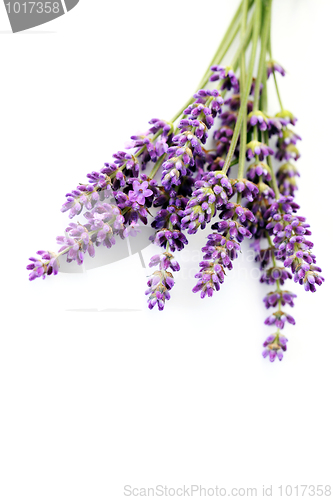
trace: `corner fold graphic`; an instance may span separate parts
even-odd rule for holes
[[[54,0],[50,1],[46,0],[40,0],[37,2],[27,2],[24,0],[4,0],[5,7],[13,33],[15,33],[33,28],[49,22],[65,14],[65,11],[61,0]],[[79,0],[64,0],[64,3],[68,11],[74,8],[79,2]]]
[[[79,2],[79,0],[64,0],[65,2],[66,7],[67,11],[69,11],[75,7]]]

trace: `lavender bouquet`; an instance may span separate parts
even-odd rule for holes
[[[285,289],[285,282],[292,278],[307,291],[315,292],[324,280],[312,251],[313,243],[307,239],[311,234],[305,218],[298,214],[299,206],[294,199],[299,173],[294,163],[300,156],[297,145],[300,138],[294,130],[297,118],[283,107],[278,87],[278,78],[286,75],[283,67],[273,60],[270,40],[272,0],[242,0],[236,13],[195,93],[170,121],[153,118],[145,134],[132,136],[126,152],[117,152],[112,163],[106,163],[102,169],[88,174],[88,181],[65,195],[67,199],[62,208],[73,219],[83,212],[85,223],[70,222],[64,235],[56,238],[60,248],[57,253],[39,250],[28,266],[30,280],[58,274],[61,256],[66,255],[68,262],[83,263],[86,253],[94,258],[96,247],[102,245],[111,248],[117,241],[137,234],[139,224],[150,224],[154,231],[150,239],[163,250],[151,259],[149,266],[156,269],[148,280],[148,307],[163,310],[174,284],[174,273],[181,269],[174,255],[175,251],[181,251],[188,242],[187,238],[212,223],[196,277],[198,281],[192,291],[200,293],[201,298],[211,297],[223,284],[227,270],[231,270],[245,238],[252,238],[257,261],[262,271],[260,282],[273,287],[264,298],[265,307],[273,310],[265,321],[265,325],[275,325],[276,332],[268,336],[264,343],[263,357],[281,360],[287,348],[287,339],[282,332],[286,323],[294,325],[296,320],[284,309],[286,305],[293,307],[296,295]],[[280,108],[274,117],[267,114],[267,78],[273,78]],[[229,66],[221,65],[236,37],[239,44]],[[237,165],[238,172],[233,178],[231,174],[232,167]],[[278,168],[273,168],[273,157],[279,163]],[[208,138],[213,147],[207,147]]]

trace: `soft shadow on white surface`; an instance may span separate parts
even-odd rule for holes
[[[84,309],[66,309],[67,312],[75,312],[79,313],[84,312],[102,313],[107,312],[111,312],[109,313],[116,312],[124,313],[133,312],[140,312],[143,310],[141,309],[129,309],[123,308],[125,309],[116,308],[112,308],[100,310],[96,308],[90,308],[92,309],[86,308],[82,308]]]

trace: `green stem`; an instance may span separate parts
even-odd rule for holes
[[[241,2],[221,42],[208,67],[198,86],[195,91],[196,92],[202,88],[208,83],[211,72],[211,66],[217,64],[225,55],[230,47],[236,36],[239,30],[240,26],[240,22],[239,18],[242,6],[242,2]],[[186,103],[176,114],[171,121],[174,123],[177,119],[183,112],[185,108],[192,103],[193,97],[191,97]]]
[[[196,88],[195,92],[206,86],[212,73],[210,70],[210,67],[215,64],[220,64],[228,51],[231,44],[235,37],[235,35],[228,45],[222,47],[222,49],[216,53],[209,67],[197,88]],[[233,59],[232,58],[231,66],[236,70],[238,66],[240,57],[243,51],[248,45],[253,27],[254,21],[254,16],[252,16],[251,20],[248,25],[245,36],[242,40],[240,45],[237,50]],[[183,115],[183,111],[193,102],[193,96],[188,99],[188,100],[182,107],[174,116],[171,121],[173,123],[181,116]],[[253,3],[253,0],[249,0],[249,7],[251,7]],[[239,29],[239,22],[237,25],[237,33]]]
[[[239,164],[239,159],[235,158],[237,159],[235,159],[230,163],[230,167],[231,167],[237,164],[238,162]]]
[[[273,76],[276,92],[277,96],[281,110],[282,112],[284,108],[283,106],[281,97],[278,86],[276,75],[273,66],[272,70],[273,72]],[[273,63],[272,53],[271,40],[271,30],[269,33],[269,40],[268,47],[270,58],[270,59]],[[271,17],[271,13],[270,11],[270,15]]]
[[[249,43],[255,22],[256,17],[254,13],[246,28],[245,34],[242,38],[239,46],[232,61],[231,65],[236,72],[240,59],[245,52]],[[196,90],[197,91],[207,85],[211,73],[210,69],[211,65],[220,63],[226,54],[228,49],[230,46],[229,41],[226,47],[222,42],[209,67],[209,72],[207,71]],[[182,107],[173,118],[170,123],[174,123],[179,117],[183,116],[183,112],[194,100],[192,96]],[[161,164],[157,162],[153,168],[150,177],[155,176]],[[240,13],[243,2],[242,2],[232,21],[232,24],[237,19]],[[252,7],[254,0],[248,0],[248,10]],[[232,34],[232,41],[234,37],[230,24],[228,31]],[[239,29],[239,23],[237,23],[237,32]],[[144,148],[137,153],[141,154]],[[223,40],[223,41],[227,40],[226,35]]]
[[[243,178],[244,173],[245,157],[246,146],[247,132],[247,122],[245,118],[242,123],[241,138],[240,144],[239,165],[237,178],[239,179]],[[241,100],[246,99],[247,101],[247,97],[245,94],[246,72],[245,57],[245,51],[244,49],[241,55],[240,72],[240,86]],[[241,34],[243,38],[246,31],[246,26],[248,10],[248,0],[243,0],[242,22],[241,25]],[[238,202],[240,202],[242,196],[240,192],[238,195]]]
[[[222,59],[229,49],[237,34],[240,28],[240,20],[235,19],[236,15],[235,15],[233,19],[232,23],[229,27],[217,50],[208,67],[199,85],[198,84],[198,89],[202,88],[202,86],[211,72],[211,66],[215,65]],[[241,3],[237,12],[237,18],[238,18],[241,5]]]
[[[241,105],[231,142],[223,170],[224,174],[228,171],[237,143],[243,119],[247,111],[247,98],[250,92],[251,85],[252,81],[252,77],[256,54],[260,28],[261,18],[261,0],[255,0],[255,21],[253,30],[252,41],[252,47],[251,56],[249,64],[244,95],[242,99]]]
[[[153,179],[162,164],[163,163],[166,156],[166,153],[164,153],[157,161],[151,171],[148,178]]]
[[[282,112],[284,110],[279,90],[276,75],[274,69],[273,70],[273,75],[276,91],[279,103]]]
[[[267,162],[271,172],[271,178],[272,176],[271,184],[273,188],[276,198],[278,199],[280,196],[279,188],[278,187],[275,173],[273,167],[271,156],[267,156]],[[270,143],[269,142],[268,132],[266,130],[264,133],[264,139],[266,144]]]
[[[274,247],[274,246],[271,239],[270,235],[266,232],[266,238],[270,247]],[[272,253],[272,258],[273,266],[276,267],[276,261],[274,253],[274,250]],[[280,282],[280,280],[277,280],[276,283],[278,291],[281,291]],[[279,310],[281,305],[279,302]]]
[[[270,155],[268,156],[267,157],[267,162],[271,172],[271,178],[272,176],[271,184],[275,193],[276,198],[279,198],[280,194],[279,189],[277,183],[276,176],[273,167],[272,159]],[[262,102],[262,108],[264,113],[266,114],[267,112],[267,81],[265,78],[263,81]],[[264,135],[264,141],[268,146],[269,144],[269,135],[267,130],[266,130],[263,135]]]
[[[159,131],[155,133],[151,140],[154,142],[162,133],[162,129],[159,130]],[[133,156],[137,158],[138,157],[143,153],[146,148],[146,146],[144,146]]]
[[[273,167],[271,156],[269,155],[267,158],[267,162],[270,169],[272,178],[271,183],[273,189],[277,198],[279,198],[280,194],[275,174]],[[263,78],[263,87],[261,99],[262,105],[262,109],[265,114],[267,114],[267,78]],[[263,135],[264,135],[264,140],[267,145],[269,145],[269,138],[268,131],[266,130]],[[270,42],[269,40],[269,44],[270,46]]]
[[[251,33],[252,33],[255,20],[255,14],[253,14],[247,26],[246,31],[244,35],[244,37],[242,37],[241,42],[236,52],[232,61],[231,65],[234,69],[235,70],[239,63],[242,53],[245,52],[248,46],[249,42],[251,38]]]
[[[264,114],[266,115],[268,110],[268,105],[267,86],[267,78],[264,78],[263,81],[263,87],[261,95],[261,108]]]
[[[267,163],[270,169],[272,180],[271,179],[271,184],[275,194],[276,198],[279,198],[280,194],[279,189],[277,183],[276,176],[274,170],[271,155],[267,156]],[[269,137],[267,129],[264,133],[264,141],[268,146],[269,144]],[[264,87],[263,91],[266,87],[266,84],[264,82]],[[265,113],[265,108],[263,108],[263,109]]]
[[[270,16],[272,0],[269,0],[265,3],[263,15],[264,20],[262,33],[261,40],[261,50],[258,70],[255,87],[254,101],[253,106],[253,111],[257,111],[259,108],[260,86],[263,78],[265,79],[264,75],[269,34],[270,24]]]

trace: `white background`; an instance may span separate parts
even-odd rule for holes
[[[87,172],[100,169],[135,131],[146,129],[150,117],[170,119],[194,90],[236,8],[236,1],[158,1],[96,2],[83,0],[70,13],[48,24],[25,33],[11,34],[4,6],[0,4],[1,81],[0,158],[1,163],[2,237],[0,371],[0,500],[102,500],[123,498],[123,487],[180,486],[194,484],[232,488],[274,486],[274,498],[278,498],[278,485],[332,484],[332,289],[331,285],[332,93],[332,29],[333,3],[328,0],[274,0],[273,41],[274,56],[289,72],[281,84],[283,102],[299,119],[297,130],[302,137],[300,167],[302,175],[297,198],[312,227],[316,255],[328,281],[316,294],[305,293],[299,285],[287,284],[298,296],[293,312],[298,325],[285,329],[290,342],[284,361],[272,364],[261,358],[262,342],[271,329],[262,324],[267,314],[261,299],[269,289],[258,282],[245,252],[215,298],[203,301],[191,292],[197,252],[204,240],[202,235],[193,236],[184,257],[179,257],[183,269],[164,313],[145,309],[146,272],[137,256],[82,274],[62,274],[44,281],[28,282],[27,259],[39,249],[56,249],[55,238],[66,227],[67,217],[59,211],[66,192],[84,180]],[[278,110],[274,95],[270,100],[270,112]],[[150,247],[144,253],[146,259],[156,251]]]

